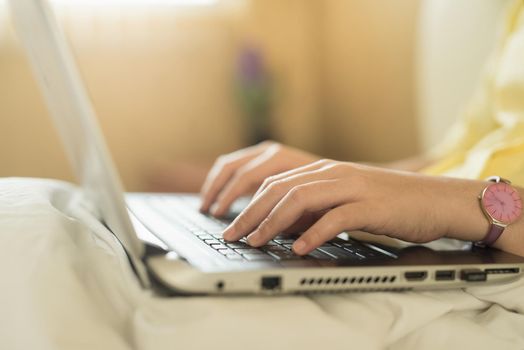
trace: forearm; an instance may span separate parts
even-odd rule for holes
[[[443,217],[447,218],[446,237],[476,242],[484,239],[490,228],[490,223],[482,211],[478,197],[484,188],[490,184],[490,182],[478,180],[471,180],[455,179],[442,177],[440,182],[442,186],[435,193],[446,194],[438,197],[443,199],[439,209]],[[501,250],[519,255],[524,256],[524,217],[516,222],[508,226],[500,237],[493,246]],[[383,166],[390,169],[409,171],[418,171],[425,167],[429,166],[434,161],[428,157],[420,156],[385,164]],[[520,188],[516,188],[519,192],[522,198],[524,198],[524,189]],[[453,198],[457,198],[454,200],[449,200]]]
[[[420,156],[415,156],[411,157],[390,162],[383,163],[379,164],[368,164],[373,165],[388,169],[406,171],[417,172],[426,167],[432,164],[435,161],[428,156],[422,155],[418,155]]]

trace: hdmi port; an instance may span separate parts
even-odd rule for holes
[[[409,272],[405,272],[404,274],[404,277],[409,281],[421,281],[425,280],[427,276],[427,272],[425,271],[413,271]]]

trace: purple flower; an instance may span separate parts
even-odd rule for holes
[[[243,82],[249,84],[256,84],[266,80],[266,72],[264,64],[263,58],[259,50],[251,46],[245,46],[240,52],[238,62],[238,69],[239,79]]]

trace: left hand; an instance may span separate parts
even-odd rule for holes
[[[427,176],[414,173],[389,170],[352,163],[322,160],[266,179],[249,205],[224,232],[224,239],[234,241],[246,236],[249,244],[256,247],[263,245],[282,232],[305,221],[307,225],[305,232],[294,242],[293,249],[299,255],[306,254],[344,231],[361,230],[417,243],[429,242],[445,236],[471,240],[480,240],[488,228],[476,198],[486,182]]]

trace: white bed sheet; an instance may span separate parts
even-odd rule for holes
[[[159,298],[140,290],[128,266],[122,249],[109,232],[88,219],[78,220],[72,216],[74,206],[68,205],[68,197],[75,187],[63,182],[35,179],[0,179],[0,274],[1,278],[0,349],[223,349],[394,349],[524,349],[524,279],[506,285],[441,292],[361,293],[313,296],[261,297],[203,297]]]

